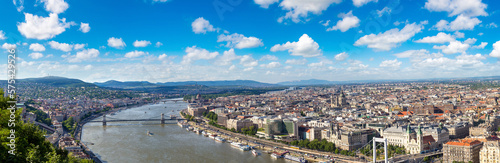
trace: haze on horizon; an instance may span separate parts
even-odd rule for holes
[[[498,76],[500,68],[500,46],[498,26],[500,2],[489,0],[434,0],[418,1],[378,0],[322,0],[318,1],[270,0],[236,1],[232,4],[224,0],[209,1],[193,0],[159,0],[129,1],[125,3],[103,2],[97,0],[79,1],[49,0],[0,1],[0,14],[5,16],[0,17],[0,43],[2,50],[14,47],[18,48],[17,79],[49,76],[57,76],[80,79],[87,82],[102,82],[110,80],[125,81],[173,82],[184,81],[251,80],[268,83],[314,79],[334,81],[423,79]],[[7,69],[7,56],[0,59],[0,68]],[[7,80],[7,71],[0,71],[0,79]]]

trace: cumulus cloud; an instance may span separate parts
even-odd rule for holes
[[[244,35],[236,33],[229,35],[222,34],[218,36],[218,38],[217,42],[227,42],[226,47],[233,47],[239,49],[248,48],[252,48],[256,47],[263,46],[262,40],[258,38],[254,37],[245,37]]]
[[[39,51],[37,52],[44,51],[46,50],[44,46],[42,44],[36,43],[32,43],[29,47],[30,50],[35,51]]]
[[[399,46],[399,44],[404,42],[411,38],[412,37],[417,33],[421,32],[423,28],[423,24],[419,24],[414,23],[410,24],[407,24],[403,29],[399,30],[398,28],[394,28],[383,33],[366,35],[357,40],[354,45],[357,46],[367,45],[370,48],[380,50],[389,50],[395,47]]]
[[[0,31],[0,40],[4,40],[8,37],[6,37],[4,32],[1,30]]]
[[[52,41],[48,42],[48,43],[52,49],[60,50],[66,52],[68,52],[72,50],[73,47],[74,46],[66,43],[60,43],[55,41]]]
[[[455,20],[450,23],[449,22],[445,20],[441,20],[434,26],[436,29],[441,31],[446,30],[450,31],[467,30],[473,30],[475,26],[481,23],[481,21],[477,18],[472,18],[462,15],[458,15]]]
[[[481,16],[485,16],[489,15],[484,11],[487,7],[487,5],[481,2],[483,0],[427,0],[429,1],[425,3],[425,8],[431,11],[443,12],[442,11],[448,12],[450,17],[453,16],[462,14],[466,16],[472,17]]]
[[[155,45],[155,47],[159,47],[163,45],[163,43],[159,42],[158,41]]]
[[[380,65],[379,65],[380,67],[393,68],[397,69],[401,66],[402,62],[397,60],[398,59],[393,59],[395,60],[386,60],[382,61]]]
[[[366,69],[369,66],[364,64],[361,61],[357,60],[349,60],[349,67],[345,70],[350,71],[358,71]]]
[[[140,40],[142,41],[136,40],[133,44],[134,47],[145,47],[151,44],[151,42],[146,40]]]
[[[279,60],[278,59],[276,56],[272,55],[265,55],[263,56],[258,60],[262,61],[271,60],[271,61],[275,60]]]
[[[261,6],[259,7],[266,8],[266,10],[269,6],[275,3],[277,3],[280,1],[278,0],[254,0],[255,3],[259,5]]]
[[[254,67],[258,65],[258,61],[254,59],[251,55],[244,55],[240,60],[240,64],[246,67]]]
[[[17,10],[19,12],[20,12],[24,9],[24,5],[23,7],[24,3],[24,0],[13,0],[14,7],[15,5]]]
[[[216,28],[213,27],[209,22],[202,17],[200,17],[193,21],[191,25],[192,27],[193,32],[197,34],[203,33],[204,35],[207,31],[208,32],[216,31]]]
[[[231,65],[232,63],[232,61],[236,60],[241,58],[241,57],[236,55],[234,51],[234,49],[229,49],[231,50],[224,51],[222,56],[221,56],[218,58],[216,63],[220,65]]]
[[[16,49],[17,48],[16,44],[14,44],[4,43],[2,46],[2,48],[8,50],[12,49]]]
[[[357,7],[360,7],[370,2],[378,2],[378,0],[353,0],[353,5]]]
[[[83,48],[87,45],[85,44],[74,44],[73,48],[74,46],[74,50],[84,49]]]
[[[120,49],[126,46],[126,45],[122,38],[118,38],[112,37],[108,39],[107,42],[108,42],[108,46],[113,47],[117,49]]]
[[[463,43],[459,41],[453,41],[448,44],[450,45],[434,46],[432,47],[435,49],[441,49],[443,53],[447,54],[464,53],[470,46],[470,44],[463,42],[465,43]]]
[[[440,32],[435,36],[428,36],[414,42],[421,43],[444,43],[448,42],[455,41],[455,39],[452,35],[441,32]]]
[[[299,65],[303,65],[307,63],[307,60],[303,58],[301,59],[292,59],[286,60],[286,62],[284,63],[288,64]]]
[[[340,53],[336,55],[335,54],[335,58],[334,56],[335,60],[339,61],[343,61],[347,59],[349,57],[348,53],[344,52],[343,52],[341,53]]]
[[[189,64],[193,61],[200,60],[206,60],[213,59],[220,54],[217,52],[209,52],[208,50],[201,48],[195,47],[197,46],[193,46],[191,47],[187,47],[185,51],[186,53],[187,54],[183,56],[182,64]]]
[[[261,67],[268,68],[277,68],[281,66],[282,65],[278,62],[271,62],[267,64],[261,64]]]
[[[485,47],[488,43],[486,42],[481,42],[480,45],[473,46],[470,48],[479,49],[484,49]]]
[[[79,30],[84,33],[86,33],[90,31],[90,27],[88,23],[83,23],[83,21],[80,25],[80,26]]]
[[[67,3],[63,0],[42,0],[40,1],[44,3],[44,7],[46,11],[57,14],[64,12],[69,7],[68,3]]]
[[[35,52],[28,55],[28,56],[33,59],[38,59],[43,57],[43,54],[41,53]]]
[[[94,59],[98,57],[100,53],[97,49],[92,48],[90,49],[85,49],[76,53],[76,55],[68,57],[68,62],[76,62],[89,61]]]
[[[389,15],[392,11],[392,9],[388,7],[385,7],[381,10],[377,10],[376,12],[379,17],[381,17],[385,14],[387,13]]]
[[[351,28],[358,27],[359,25],[360,20],[355,16],[352,13],[352,11],[347,12],[349,13],[342,13],[337,16],[340,18],[342,18],[342,20],[339,20],[336,25],[331,27],[327,29],[327,31],[338,30],[339,30],[342,32],[344,32],[350,29]]]
[[[284,10],[288,11],[285,16],[280,17],[278,20],[280,23],[287,19],[291,19],[292,21],[296,23],[301,22],[304,18],[307,22],[307,18],[310,12],[311,13],[317,15],[319,15],[325,10],[332,4],[335,3],[335,4],[339,4],[342,0],[317,0],[313,1],[297,0],[283,0],[280,4],[279,6]]]
[[[272,52],[288,50],[289,54],[295,56],[310,57],[314,57],[322,55],[322,51],[319,48],[319,44],[306,34],[303,34],[299,39],[299,41],[295,42],[287,42],[284,44],[278,44],[274,45],[271,49]]]
[[[129,58],[135,58],[146,54],[148,54],[142,51],[140,51],[134,50],[136,51],[133,51],[126,53],[124,57]]]
[[[24,13],[25,17],[25,22],[19,23],[17,25],[18,30],[21,34],[27,38],[41,40],[50,39],[64,32],[69,27],[75,23],[71,22],[66,23],[66,18],[59,19],[58,15],[53,13],[49,14],[49,17],[43,17],[35,15],[28,13]]]
[[[497,42],[493,44],[493,49],[491,53],[489,55],[492,57],[500,58],[500,41],[497,41]]]

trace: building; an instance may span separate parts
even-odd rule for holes
[[[342,149],[343,150],[355,150],[365,145],[372,139],[377,135],[377,134],[376,130],[370,129],[356,129],[344,127],[345,128],[341,129],[338,123],[335,127],[329,127],[328,129],[324,129],[321,131],[321,135],[322,139],[326,139],[327,141],[332,142],[338,147]]]
[[[242,128],[250,128],[248,127],[252,126],[256,127],[251,120],[247,119],[240,120],[236,119],[230,119],[228,120],[227,121],[227,128],[229,129],[233,129],[233,127],[236,131],[240,132]]]
[[[445,125],[448,130],[449,134],[449,139],[459,139],[467,137],[469,134],[469,132],[470,124],[466,122],[460,122],[455,124]]]
[[[488,123],[483,123],[478,126],[474,127],[470,127],[469,132],[469,136],[483,136],[490,135],[494,129],[492,124]]]
[[[498,141],[486,141],[488,142],[484,142],[483,146],[480,151],[479,160],[480,158],[480,163],[500,163],[500,142]]]
[[[459,140],[450,141],[443,145],[443,157],[444,163],[453,163],[453,161],[463,162],[467,162],[471,161],[476,163],[479,162],[479,153],[481,149],[483,144],[481,141],[473,139],[457,139]]]
[[[338,107],[342,107],[347,105],[346,98],[344,93],[343,91],[339,94],[335,94],[331,95],[330,100],[330,106],[333,108]]]
[[[442,142],[448,141],[448,134],[446,129],[440,128],[435,128],[429,127],[426,129],[422,130],[422,128],[419,124],[417,128],[413,129],[407,124],[406,128],[401,126],[395,126],[385,129],[382,134],[383,138],[387,138],[388,144],[397,146],[404,147],[408,153],[412,154],[416,154],[420,153],[424,151],[430,151],[438,148],[439,144],[436,139],[440,138]]]

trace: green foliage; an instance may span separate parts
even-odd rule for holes
[[[242,128],[241,131],[242,134],[249,135],[253,136],[254,135],[257,133],[257,128],[253,127],[255,126],[251,126],[248,128]]]
[[[52,121],[46,113],[40,110],[27,105],[28,103],[29,102],[25,103],[26,109],[26,111],[34,113],[36,116],[36,121],[42,123],[46,124],[46,125],[50,126],[52,125]]]
[[[248,88],[228,89],[223,89],[223,91],[219,93],[209,94],[201,94],[201,97],[204,99],[214,99],[218,97],[224,97],[238,95],[251,95],[262,94],[271,91],[281,90],[284,88],[278,87],[274,88]],[[186,100],[191,100],[193,96],[197,96],[195,95],[185,95],[183,99]]]
[[[1,162],[44,162],[48,163],[61,162],[70,162],[77,163],[88,162],[76,158],[70,155],[65,151],[56,149],[45,139],[44,135],[45,133],[32,123],[25,123],[20,119],[21,109],[17,109],[15,113],[15,126],[9,127],[10,114],[10,110],[7,109],[8,103],[7,104],[8,99],[0,95],[0,158]],[[8,145],[10,140],[9,138],[11,129],[15,130],[15,155],[10,155],[7,151],[12,149]]]
[[[203,116],[213,121],[217,122],[217,118],[218,118],[217,114],[213,112],[207,112],[209,113],[205,112],[203,113],[204,115]]]
[[[306,116],[306,114],[302,111],[300,111],[301,116]]]
[[[305,148],[311,149],[328,152],[333,152],[337,154],[340,154],[348,156],[353,156],[356,154],[352,151],[342,150],[338,148],[337,148],[335,144],[331,142],[329,142],[324,139],[320,141],[316,139],[312,141],[310,141],[307,139],[303,140],[295,140],[291,142],[290,141],[290,145],[297,146]]]
[[[397,154],[399,155],[404,154],[406,153],[406,149],[403,147],[401,147],[393,145],[388,145],[387,148],[388,153],[388,157],[393,157]],[[372,144],[368,144],[368,145],[364,147],[359,150],[360,152],[361,153],[366,156],[372,156],[373,154],[373,150],[372,152],[373,147]],[[381,153],[383,153],[383,146],[377,146],[377,155]]]
[[[62,122],[62,124],[64,128],[64,129],[68,130],[70,134],[73,134],[75,129],[76,129],[76,124],[73,118],[74,117],[71,117],[66,120]]]

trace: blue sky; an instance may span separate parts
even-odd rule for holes
[[[154,82],[247,79],[273,83],[292,80],[319,79],[336,81],[357,80],[412,79],[487,76],[499,75],[500,40],[498,26],[500,2],[491,0],[404,0],[320,0],[310,1],[288,0],[147,0],[104,1],[92,0],[81,1],[70,0],[16,0],[0,2],[0,44],[4,50],[15,46],[18,52],[18,78],[39,77],[50,75],[76,78],[91,82],[113,80]],[[1,79],[7,79],[6,71],[1,71]],[[0,62],[7,63],[7,57],[3,57]],[[8,65],[0,64],[5,70]]]

